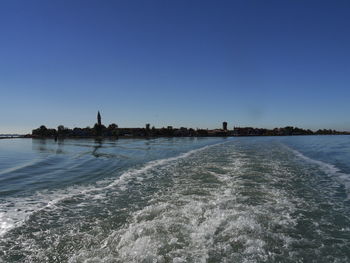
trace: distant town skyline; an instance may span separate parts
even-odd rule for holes
[[[97,121],[93,127],[79,127],[69,128],[62,125],[58,126],[57,129],[48,127],[44,125],[32,130],[32,133],[19,137],[26,138],[41,138],[54,139],[55,141],[67,138],[94,138],[98,140],[105,138],[115,139],[124,138],[147,138],[170,137],[218,137],[261,136],[288,136],[311,135],[350,135],[350,132],[341,132],[329,129],[320,129],[315,132],[297,127],[293,127],[289,126],[281,128],[265,129],[250,127],[235,127],[229,130],[227,121],[222,122],[222,127],[215,129],[194,129],[190,127],[176,127],[170,126],[159,128],[152,126],[152,128],[148,122],[144,127],[119,127],[115,122],[105,126],[102,122],[102,117],[99,110],[96,119]],[[2,139],[9,139],[5,136],[2,136]]]
[[[146,123],[159,127],[220,128],[223,121],[227,121],[229,130],[236,126],[248,126],[266,128],[294,126],[315,130],[320,129],[335,129],[341,131],[350,131],[350,50],[350,1],[152,1],[19,1],[0,1],[0,28],[1,32],[0,51],[0,134],[15,133],[25,134],[43,124],[56,129],[59,124],[69,127],[93,127],[97,110],[101,112],[103,123],[115,123],[122,127],[144,127]]]

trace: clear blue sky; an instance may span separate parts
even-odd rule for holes
[[[0,5],[0,133],[16,132],[24,134],[44,123],[47,127],[56,127],[60,124],[70,127],[79,126],[91,126],[95,123],[97,110],[101,111],[104,125],[115,121],[120,127],[137,127],[149,123],[158,127],[169,125],[208,128],[220,127],[222,121],[228,121],[230,129],[234,126],[277,127],[289,125],[312,129],[329,128],[350,131],[350,1],[259,1],[191,1],[185,0],[161,1],[100,1],[76,0],[36,1],[1,0]]]

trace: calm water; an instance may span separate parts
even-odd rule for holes
[[[168,139],[103,141],[85,140],[66,140],[62,141],[21,139],[0,140],[0,262],[217,262],[350,262],[350,136],[303,136],[297,137],[216,138],[174,138]]]

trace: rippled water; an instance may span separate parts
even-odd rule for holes
[[[114,141],[76,140],[66,140],[62,141],[21,139],[0,140],[0,262],[350,262],[350,136],[301,136],[296,137],[208,138],[174,138],[145,140],[127,139]]]

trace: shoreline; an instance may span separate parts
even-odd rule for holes
[[[17,136],[0,137],[0,140],[5,139],[51,139],[57,141],[57,140],[72,139],[88,139],[103,140],[108,139],[108,140],[131,139],[146,139],[169,138],[217,138],[221,137],[222,138],[245,137],[286,137],[291,136],[289,137],[300,136],[340,136],[344,135],[345,136],[350,136],[350,132],[349,134],[311,134],[289,135],[234,135],[220,136],[216,135],[210,136],[123,136],[113,137],[109,136],[99,137],[81,136],[81,137],[76,136],[66,137],[38,137],[29,135]]]

